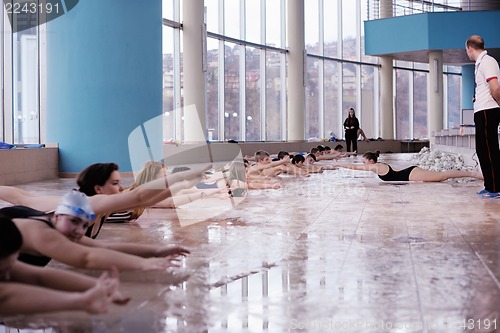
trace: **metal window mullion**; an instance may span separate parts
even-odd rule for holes
[[[288,140],[287,133],[287,100],[286,67],[287,66],[286,59],[286,53],[282,53],[280,56],[280,79],[281,83],[280,88],[281,108],[280,112],[281,126],[281,140]],[[286,19],[287,15],[286,10],[286,0],[281,0],[280,9],[280,13],[281,23],[280,27],[281,47],[284,48],[286,47]]]
[[[246,7],[245,0],[240,0],[240,13],[239,11],[240,18],[239,23],[240,21],[240,39],[245,40],[246,40]],[[252,1],[256,1],[254,0],[249,0]]]
[[[180,28],[174,28],[173,31],[173,78],[174,110],[177,110],[172,115],[174,118],[174,138],[178,141],[182,140],[182,134],[184,130],[181,112],[181,63],[180,59],[181,55],[180,44],[180,35],[181,31]],[[180,21],[180,5],[179,0],[174,0],[173,5],[173,16],[175,21]]]
[[[5,120],[4,122],[5,114],[5,80],[4,73],[5,63],[4,40],[4,32],[0,37],[1,64],[0,71],[0,82],[1,86],[0,107],[0,140],[5,142]],[[5,24],[4,18],[5,16],[4,10],[5,6],[1,6],[0,11],[1,16],[0,20],[3,30],[5,30],[4,26]]]
[[[260,135],[260,141],[267,141],[266,122],[266,106],[267,100],[266,96],[267,92],[266,87],[266,50],[261,48],[260,53]]]
[[[374,97],[373,95],[374,101],[374,115],[373,120],[374,118],[374,124],[372,124],[372,130],[374,134],[375,137],[380,137],[380,101],[379,103],[380,97],[379,98],[380,94],[379,70],[377,67],[375,71],[374,69]]]
[[[266,0],[260,0],[260,35],[261,39],[260,41],[262,45],[266,45],[267,36],[266,35],[266,26],[267,28],[266,21]],[[254,1],[256,0],[251,0]]]
[[[18,56],[17,52],[18,46],[14,36],[14,32],[12,31],[11,35],[10,52],[11,60],[10,58],[12,72],[10,77],[11,87],[10,93],[11,103],[11,107],[10,112],[11,120],[9,128],[10,130],[10,138],[12,143],[15,143],[15,123],[17,119],[16,115],[17,113],[16,108],[18,104],[18,97],[17,99],[18,89],[17,74]],[[17,22],[16,15],[12,15],[13,27],[17,26]]]
[[[319,132],[318,134],[320,138],[321,138],[325,137],[324,120],[324,61],[320,59],[318,69],[319,74],[318,77],[318,97],[319,101],[318,102],[319,108],[318,113],[319,111],[318,118],[319,122],[318,127]]]
[[[267,141],[266,120],[266,105],[267,101],[266,76],[266,50],[261,48],[260,55],[260,141]],[[260,43],[264,46],[266,43],[267,38],[266,33],[266,0],[260,0],[260,39]]]
[[[360,1],[362,0],[357,0],[356,3],[356,60],[361,61],[361,26],[362,22],[361,17],[361,5]]]
[[[225,36],[211,32],[207,32],[207,36],[211,38],[222,40],[231,43],[236,44],[243,45],[256,48],[261,48],[277,52],[286,53],[287,53],[287,50],[282,48],[270,46],[268,45],[263,45],[256,43],[243,40],[236,38]]]
[[[320,55],[324,55],[324,8],[324,4],[323,0],[318,0],[318,11],[319,15],[318,19],[319,37],[318,35],[319,41],[319,51]]]
[[[181,113],[181,63],[180,59],[181,55],[180,48],[180,30],[175,28],[173,32],[174,36],[173,61],[174,61],[173,72],[173,82],[174,104],[174,109],[178,111],[173,113],[174,118],[174,122],[175,140],[182,140],[183,127],[183,123]]]
[[[286,23],[287,16],[286,9],[286,0],[281,0],[280,9],[281,24],[280,29],[281,27],[280,36],[281,41],[280,39],[281,44],[280,47],[284,49],[286,48],[286,32],[287,34]]]
[[[395,98],[397,97],[396,93],[397,89],[397,76],[396,69],[393,68],[393,90],[392,97],[393,95],[392,102],[392,107],[393,133],[393,137],[397,139],[397,112],[395,102]],[[394,59],[392,62],[394,66]]]
[[[219,39],[218,52],[218,93],[218,141],[224,141],[225,134],[224,127],[225,118],[224,115],[224,100],[225,96],[224,89],[224,82],[225,78],[224,71],[225,56],[224,45],[224,41]],[[218,33],[224,36],[224,0],[218,0]],[[207,34],[210,36],[210,33]]]
[[[355,81],[356,87],[356,110],[358,110],[358,114],[357,116],[359,119],[360,124],[361,128],[362,128],[361,124],[363,116],[362,101],[362,89],[361,74],[361,70],[362,66],[358,64],[356,65],[355,66],[356,70],[355,71],[355,77],[356,83]]]
[[[1,123],[2,127],[2,131],[1,135],[2,141],[8,142],[9,133],[7,130],[7,124],[10,123],[7,111],[12,109],[8,78],[12,76],[12,65],[5,66],[11,62],[9,57],[10,53],[10,47],[7,46],[10,40],[9,38],[5,38],[6,35],[11,35],[10,26],[5,18],[5,10],[3,5],[0,11],[0,15],[2,15],[2,19],[3,31],[1,39],[2,45],[2,66],[1,70],[2,76],[2,109],[0,112],[2,112]],[[7,70],[11,68],[11,71]]]
[[[339,79],[339,83],[337,87],[338,101],[338,129],[339,137],[344,137],[343,122],[343,68],[343,63],[339,62],[337,68],[337,76]],[[337,14],[338,12],[337,21],[338,27],[337,58],[342,59],[343,57],[343,28],[342,24],[344,19],[342,13],[342,1],[340,0],[337,3]]]
[[[46,25],[40,25],[39,27],[38,48],[39,58],[38,75],[39,75],[38,82],[38,93],[39,91],[38,100],[38,143],[46,142],[46,124],[45,120],[46,110],[46,49]]]
[[[239,140],[245,140],[246,136],[246,121],[245,123],[246,115],[246,48],[244,44],[239,46],[240,51],[239,72],[240,82],[239,86],[240,108],[239,117],[240,123]],[[245,0],[240,0],[240,38],[246,41],[246,7]],[[249,0],[252,1],[256,0]]]
[[[324,60],[319,60],[318,63],[319,64],[318,69],[318,104],[319,108],[318,113],[318,132],[319,137],[324,137],[324,74]],[[323,57],[324,53],[324,0],[318,0],[318,11],[319,15],[318,19],[319,31],[319,52]]]
[[[338,35],[337,40],[340,42],[337,42],[337,57],[340,59],[344,58],[343,57],[343,29],[342,22],[343,24],[342,5],[342,1],[340,0],[337,3],[337,8],[338,18],[337,22],[338,26]]]
[[[219,76],[218,85],[218,100],[219,122],[218,121],[219,129],[219,141],[225,141],[224,121],[225,123],[225,106],[224,102],[225,98],[225,86],[224,88],[225,75],[224,71],[225,67],[225,60],[224,41],[219,41],[218,60],[218,78]]]
[[[280,105],[281,109],[280,120],[281,118],[281,140],[288,140],[287,135],[287,107],[286,74],[286,54],[282,53],[280,56],[280,82],[281,80],[280,89],[280,95],[281,101]]]
[[[412,139],[414,136],[414,86],[415,74],[412,70],[411,73],[411,80],[407,80],[409,81],[408,92],[409,90],[409,111],[408,109],[409,115],[409,138],[407,139]]]
[[[245,124],[246,114],[246,47],[243,45],[239,45],[240,52],[239,71],[240,82],[239,87],[239,95],[240,99],[239,103],[240,107],[240,111],[238,116],[240,117],[240,122],[239,141],[244,140],[246,136],[246,128]]]
[[[4,107],[3,111],[4,117],[4,140],[7,142],[13,143],[13,76],[14,72],[13,70],[14,66],[13,59],[13,32],[8,20],[4,20],[4,32],[3,36],[10,36],[4,39],[4,63],[3,61],[4,69]]]
[[[448,97],[448,75],[443,75],[443,118],[444,128],[447,129],[449,128],[449,116]]]
[[[342,139],[344,135],[343,124],[343,70],[343,64],[339,62],[337,62],[337,67],[336,65],[337,72],[336,74],[339,79],[338,81],[337,90],[337,110],[338,108],[337,121],[338,126],[337,129],[338,137]]]

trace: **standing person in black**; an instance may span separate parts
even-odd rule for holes
[[[345,129],[346,149],[348,151],[346,152],[357,151],[357,143],[358,131],[360,127],[358,119],[356,118],[354,109],[350,107],[348,115],[343,125]],[[352,142],[352,150],[350,149]]]
[[[475,35],[468,38],[466,42],[466,48],[467,54],[470,60],[475,61],[475,85],[474,107],[475,139],[476,151],[484,179],[484,189],[477,193],[483,198],[500,198],[500,153],[498,135],[498,128],[500,121],[500,69],[497,61],[491,56],[487,54],[484,45],[484,41],[482,37]]]

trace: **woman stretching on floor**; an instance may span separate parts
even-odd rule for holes
[[[139,270],[143,271],[160,270],[178,266],[174,261],[180,255],[189,254],[188,250],[178,246],[173,247],[160,244],[139,244],[127,242],[103,242],[84,236],[95,217],[90,198],[78,191],[72,191],[64,195],[54,213],[48,214],[22,206],[13,206],[0,209],[0,216],[11,218],[24,239],[20,251],[19,260],[32,265],[45,266],[53,259],[71,266],[88,269],[110,269],[114,266],[121,270]]]
[[[368,152],[363,155],[363,164],[335,164],[336,166],[355,170],[371,171],[377,174],[381,180],[388,181],[413,181],[434,182],[438,182],[453,178],[469,177],[483,179],[481,173],[475,171],[455,170],[437,171],[425,170],[417,166],[411,166],[402,170],[393,170],[391,166],[387,164],[378,162],[377,161],[380,151],[374,152]]]

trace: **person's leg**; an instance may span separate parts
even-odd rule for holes
[[[494,192],[494,176],[491,162],[490,157],[490,149],[488,146],[487,138],[489,135],[487,129],[487,111],[479,111],[474,113],[475,133],[475,141],[476,153],[478,157],[480,166],[484,179],[484,186],[486,190],[490,192]],[[498,133],[497,136],[497,146],[496,144],[498,150]]]
[[[357,152],[358,148],[357,145],[357,137],[355,137],[352,141],[353,148],[353,152]]]
[[[347,132],[345,137],[346,143],[346,151],[348,152],[352,151],[350,150],[351,144],[351,139],[348,133]]]
[[[482,174],[476,171],[456,170],[437,171],[425,170],[418,167],[415,167],[411,172],[409,176],[409,180],[412,181],[435,182],[438,182],[453,178],[470,177],[475,178],[482,179]]]
[[[500,118],[500,108],[492,109],[486,111],[485,131],[486,135],[486,149],[488,154],[489,160],[491,167],[491,173],[492,179],[490,192],[496,193],[500,193],[500,153],[498,133],[498,129]]]
[[[362,136],[364,141],[369,141],[364,132],[360,127],[357,132],[357,137],[358,139],[360,135]]]

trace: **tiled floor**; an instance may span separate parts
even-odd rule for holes
[[[63,313],[4,319],[8,327],[0,331],[17,332],[16,328],[29,327],[31,332],[263,332],[500,332],[500,199],[482,199],[475,193],[483,188],[481,181],[463,179],[438,183],[385,183],[367,172],[338,170],[302,179],[283,177],[281,190],[251,191],[248,197],[235,207],[220,199],[210,199],[183,207],[180,222],[174,210],[151,209],[135,223],[124,225],[106,225],[99,238],[137,242],[176,243],[190,248],[192,252],[183,262],[184,269],[175,273],[121,273],[125,293],[133,297],[126,307],[113,307],[108,315],[92,316],[80,313]],[[71,179],[20,186],[28,189],[62,193],[73,186]],[[382,159],[400,167],[409,165],[410,154],[384,155]],[[199,223],[193,223],[221,211],[221,214]]]

